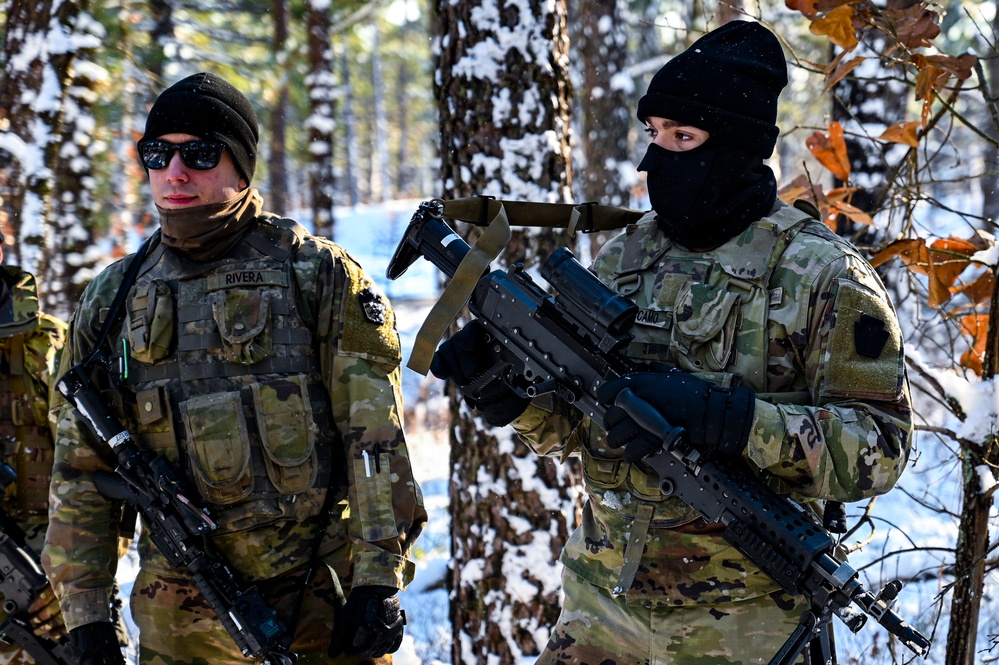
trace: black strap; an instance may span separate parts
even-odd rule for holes
[[[131,262],[115,295],[97,339],[92,349],[80,364],[81,367],[90,367],[99,353],[101,347],[110,335],[112,328],[116,325],[123,313],[124,304],[128,294],[137,277],[143,261],[149,249],[160,236],[160,230],[158,229],[139,246]]]

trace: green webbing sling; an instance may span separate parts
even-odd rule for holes
[[[479,226],[485,226],[485,230],[460,263],[453,277],[431,310],[418,333],[407,366],[422,375],[426,375],[438,343],[469,299],[479,279],[507,244],[511,236],[510,226],[520,226],[567,229],[571,235],[581,232],[619,229],[636,222],[644,212],[593,203],[575,204],[560,204],[498,200],[491,197],[476,196],[444,201],[444,216]]]

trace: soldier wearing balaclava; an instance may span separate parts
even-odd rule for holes
[[[557,398],[526,400],[503,382],[483,380],[497,360],[474,320],[440,346],[430,369],[455,383],[488,425],[511,425],[538,454],[581,459],[586,495],[582,519],[562,550],[562,613],[537,663],[709,663],[727,665],[770,662],[797,626],[810,601],[790,595],[728,542],[721,523],[708,522],[676,495],[664,495],[659,476],[643,461],[665,444],[614,403],[625,388],[683,432],[680,445],[690,456],[739,464],[803,506],[820,514],[826,501],[855,501],[891,490],[905,466],[911,445],[912,419],[898,321],[883,284],[859,252],[810,215],[809,206],[795,207],[778,201],[774,174],[764,163],[776,146],[777,99],[788,78],[779,40],[761,24],[736,20],[707,34],[662,67],[639,102],[638,117],[655,135],[639,168],[647,173],[652,211],[604,245],[590,268],[604,284],[639,307],[628,343],[619,351],[642,370],[607,382],[595,394],[607,408],[600,423]],[[810,643],[816,655],[804,662],[830,662],[829,640]]]

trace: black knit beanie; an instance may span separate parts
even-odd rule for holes
[[[732,21],[704,35],[682,53],[669,60],[654,76],[645,95],[639,101],[637,117],[643,122],[650,116],[661,117],[691,125],[734,142],[765,159],[772,154],[780,130],[776,125],[778,96],[787,83],[786,63],[779,41],[770,31],[759,23],[743,21]]]
[[[234,159],[236,167],[248,184],[254,175],[259,135],[256,114],[248,99],[232,85],[215,75],[203,72],[185,78],[162,92],[155,102],[147,118],[143,140],[152,140],[169,133],[183,133],[193,135],[205,140],[212,140],[224,143]]]

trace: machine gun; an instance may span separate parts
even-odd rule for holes
[[[127,502],[143,516],[143,528],[149,529],[150,537],[173,567],[186,567],[203,596],[244,656],[262,659],[263,665],[293,665],[298,657],[287,649],[292,637],[274,610],[270,608],[257,587],[243,582],[207,536],[218,528],[207,510],[198,506],[187,497],[183,478],[169,459],[138,447],[128,431],[104,404],[88,373],[93,355],[84,362],[71,368],[58,380],[56,387],[77,410],[94,436],[115,451],[118,462],[115,472],[97,471],[94,475],[94,483],[105,498]]]
[[[670,425],[656,410],[625,388],[615,402],[664,443],[660,451],[642,460],[658,475],[662,494],[679,497],[709,522],[724,525],[722,536],[787,592],[810,600],[795,630],[769,664],[791,665],[836,614],[852,632],[859,632],[870,615],[915,654],[926,655],[931,642],[892,610],[902,584],[895,579],[875,595],[864,588],[855,569],[835,557],[835,541],[809,512],[771,490],[739,460],[707,455],[689,445],[684,429]],[[467,307],[485,328],[498,362],[475,382],[480,387],[499,377],[524,398],[552,393],[602,425],[607,406],[595,399],[597,388],[610,380],[646,369],[620,352],[629,342],[638,307],[630,300],[613,292],[562,248],[554,252],[541,267],[541,274],[557,293],[547,294],[519,264],[507,270],[488,271],[477,279]],[[421,203],[388,265],[387,278],[395,280],[421,256],[452,278],[471,248],[443,220],[443,204],[438,200]]]
[[[49,585],[35,552],[27,545],[25,533],[11,515],[0,508],[0,594],[3,610],[9,616],[0,626],[0,641],[9,644],[17,644],[41,665],[71,665],[74,661],[68,639],[54,640],[37,636],[30,626],[27,609]],[[7,463],[0,463],[0,495],[16,480],[16,471]]]

